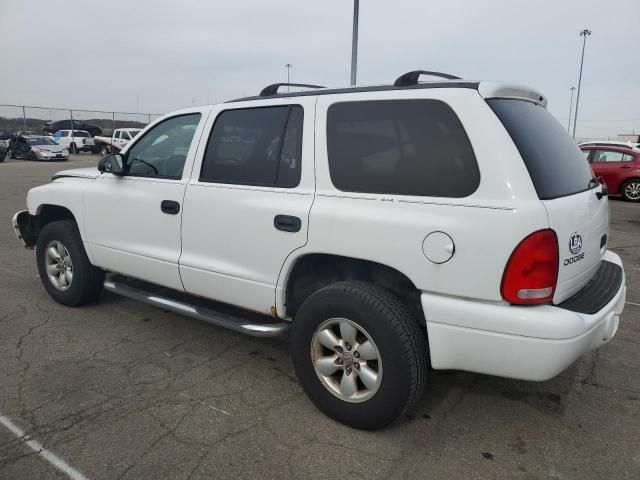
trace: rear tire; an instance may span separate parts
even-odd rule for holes
[[[425,336],[405,304],[387,290],[361,281],[346,281],[330,285],[314,293],[301,306],[294,319],[291,332],[291,352],[297,376],[305,392],[314,404],[328,416],[351,427],[368,430],[383,428],[410,410],[421,397],[424,390],[428,367],[428,349]],[[349,338],[356,339],[351,345]],[[337,341],[339,348],[332,347]]]
[[[77,225],[73,220],[63,220],[47,224],[39,233],[36,248],[37,263],[39,275],[44,287],[52,298],[57,302],[67,306],[78,306],[96,301],[102,290],[105,275],[103,271],[93,266],[87,257]]]
[[[621,188],[621,193],[625,200],[635,202],[640,202],[640,179],[631,179],[624,183]]]

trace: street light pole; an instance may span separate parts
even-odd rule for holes
[[[571,118],[572,114],[572,110],[573,102],[574,92],[576,88],[577,87],[574,86],[570,87],[571,95],[571,97],[569,111],[569,117],[567,129],[567,132],[570,133]]]
[[[350,83],[352,86],[356,86],[357,68],[357,60],[358,38],[358,28],[359,6],[359,0],[354,0],[353,26],[352,37],[352,45],[351,68],[351,79]]]
[[[578,116],[579,102],[580,98],[581,86],[581,82],[583,69],[584,55],[586,43],[586,38],[591,35],[592,31],[585,29],[580,32],[580,34],[583,38],[583,42],[581,59],[578,86],[576,100],[576,104],[574,116],[573,137],[575,139]]]
[[[286,65],[285,63],[285,68],[287,68],[287,84],[291,83],[290,82],[290,70],[293,65],[289,63],[287,63]],[[287,91],[290,91],[290,88],[288,84],[287,87]]]

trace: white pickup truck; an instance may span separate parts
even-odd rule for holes
[[[68,149],[70,153],[75,154],[82,151],[97,153],[97,148],[94,140],[88,131],[78,130],[60,130],[51,135],[57,143],[64,148]]]
[[[114,130],[111,137],[99,136],[94,137],[94,140],[101,154],[105,155],[109,153],[118,153],[142,130],[138,128],[122,128]]]
[[[586,352],[606,344],[615,335],[625,303],[625,275],[620,257],[608,249],[609,215],[607,188],[596,179],[576,144],[546,108],[547,99],[535,90],[512,84],[464,81],[445,74],[445,81],[418,82],[420,71],[404,74],[391,85],[278,93],[279,83],[265,88],[259,96],[178,111],[155,120],[121,152],[103,156],[97,167],[59,172],[50,183],[29,190],[26,209],[13,217],[14,231],[27,247],[35,248],[40,279],[51,298],[64,305],[76,306],[97,300],[103,289],[254,336],[274,336],[290,330],[291,355],[300,384],[312,401],[326,414],[355,428],[379,429],[407,412],[421,397],[431,370],[454,369],[539,382],[559,374]]]

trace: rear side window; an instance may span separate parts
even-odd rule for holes
[[[593,163],[601,163],[622,162],[624,158],[625,154],[622,152],[610,150],[609,151],[605,150],[596,150],[594,154],[594,158]]]
[[[579,148],[566,131],[544,107],[528,101],[511,99],[489,99],[487,102],[501,121],[510,135],[526,165],[539,198],[543,200],[566,196],[588,190],[592,176],[590,166]]]
[[[335,187],[343,191],[423,196],[464,197],[474,192],[479,184],[480,176],[476,160],[469,140],[459,120],[451,108],[443,102],[436,100],[396,100],[392,101],[368,101],[336,103],[329,108],[327,126],[328,155],[331,179]]]
[[[221,112],[215,122],[207,145],[200,178],[201,181],[231,184],[293,188],[299,184],[301,172],[303,108],[295,105],[231,110]]]
[[[74,131],[73,135],[74,137],[87,138],[91,136],[87,133],[89,132],[81,131]]]

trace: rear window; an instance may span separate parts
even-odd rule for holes
[[[327,126],[328,155],[331,179],[335,187],[343,191],[421,196],[464,197],[474,192],[479,184],[480,174],[471,145],[459,120],[450,107],[440,100],[419,100],[369,101],[336,103],[329,108]]]
[[[489,99],[487,102],[501,121],[512,138],[522,157],[528,170],[539,198],[543,200],[571,195],[588,189],[592,175],[590,166],[579,148],[563,127],[546,109],[539,105],[528,101],[509,99]]]

